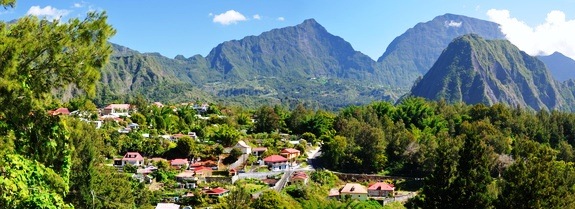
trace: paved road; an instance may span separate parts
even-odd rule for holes
[[[282,171],[271,171],[269,172],[255,172],[239,173],[238,176],[239,179],[250,178],[262,179],[270,175],[276,175],[282,173]]]
[[[289,181],[289,180],[291,176],[294,171],[290,170],[287,170],[282,177],[276,184],[273,189],[279,192],[286,186]]]
[[[246,162],[249,156],[249,154],[242,154],[238,159],[237,161],[227,167],[230,169],[236,169],[240,166]]]

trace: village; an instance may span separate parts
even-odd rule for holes
[[[313,165],[317,157],[321,155],[321,142],[306,135],[308,141],[301,136],[278,133],[272,141],[255,138],[244,130],[240,130],[238,135],[233,137],[231,146],[222,146],[226,142],[213,141],[214,137],[204,132],[205,139],[193,131],[172,133],[152,131],[154,126],[148,121],[148,126],[139,123],[145,123],[135,115],[141,114],[137,108],[129,104],[111,104],[97,111],[98,117],[76,111],[71,112],[66,108],[59,108],[49,112],[49,114],[67,117],[78,117],[98,129],[107,128],[113,131],[117,137],[135,137],[142,140],[156,138],[160,144],[168,144],[169,149],[162,155],[145,153],[140,150],[131,149],[108,160],[106,165],[115,167],[117,171],[130,177],[133,181],[145,184],[152,191],[161,191],[163,201],[157,204],[156,209],[197,208],[209,208],[219,203],[237,187],[242,187],[248,191],[252,199],[256,199],[266,190],[284,191],[289,186],[305,187],[313,180],[309,177],[315,172],[330,172]],[[323,192],[326,199],[346,201],[358,201],[375,200],[383,204],[396,201],[405,201],[416,194],[411,192],[397,191],[393,183],[394,179],[382,177],[360,181],[338,181]],[[212,114],[209,104],[183,104],[167,106],[155,101],[145,111],[153,112],[173,111],[169,114],[175,114],[183,108],[194,115],[193,121],[201,123],[208,127],[221,127],[222,123],[212,123],[212,121],[226,119],[228,115]],[[193,150],[193,146],[201,146],[212,151],[202,154],[197,154],[202,150]],[[254,123],[258,119],[251,117],[248,123]],[[181,146],[188,146],[186,151],[181,152]]]

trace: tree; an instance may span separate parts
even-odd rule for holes
[[[179,156],[186,158],[194,154],[195,149],[196,145],[196,141],[190,137],[186,136],[185,136],[178,139],[177,144],[175,149],[178,150],[181,155]]]
[[[304,104],[299,103],[286,120],[286,124],[288,129],[292,131],[293,131],[294,134],[302,134],[304,131],[304,126],[308,118],[311,114],[310,113],[303,105]]]
[[[456,198],[452,187],[457,178],[457,170],[459,158],[459,151],[461,144],[460,139],[447,138],[439,141],[439,146],[436,150],[435,166],[429,176],[425,180],[425,184],[422,191],[414,201],[413,201],[415,208],[433,209],[450,208],[454,208],[453,205]]]
[[[236,129],[227,125],[228,124],[223,124],[225,125],[220,125],[211,129],[212,131],[210,138],[215,141],[220,143],[224,146],[229,147],[227,146],[232,146],[237,143],[241,135],[241,133]]]
[[[130,209],[135,207],[135,198],[132,191],[132,186],[129,177],[121,173],[118,173],[114,168],[103,166],[97,166],[91,175],[94,175],[93,185],[90,191],[92,208],[105,209]]]
[[[9,154],[3,155],[0,159],[0,166],[2,175],[0,175],[0,193],[3,194],[0,198],[0,205],[6,208],[74,208],[64,202],[63,195],[68,189],[67,180],[61,177],[51,169],[46,167],[40,163],[27,159],[21,155]]]
[[[257,110],[255,114],[256,118],[256,122],[254,128],[255,128],[255,132],[265,132],[270,133],[276,131],[280,128],[280,119],[279,115],[275,112],[273,108],[269,106],[263,106]]]
[[[252,205],[252,208],[257,209],[284,209],[293,208],[293,206],[288,203],[288,202],[284,200],[281,194],[274,190],[266,190],[261,194],[259,198],[254,201]]]
[[[251,200],[251,194],[242,186],[238,185],[233,189],[231,190],[229,195],[226,197],[225,202],[224,200],[225,206],[222,208],[229,209],[249,209],[252,201]]]
[[[223,161],[223,162],[225,165],[229,165],[237,161],[239,157],[243,155],[242,151],[237,148],[233,148],[230,153],[230,155],[226,157]]]
[[[501,189],[497,203],[498,208],[506,209],[515,208],[520,209],[543,208],[575,208],[575,199],[573,195],[575,191],[573,187],[575,183],[575,166],[571,163],[566,163],[562,161],[555,161],[554,156],[554,151],[535,142],[520,139],[518,144],[515,148],[515,156],[518,156],[515,162],[504,172]]]
[[[51,91],[74,87],[91,97],[95,94],[95,86],[99,78],[99,69],[107,62],[111,49],[107,39],[116,32],[106,22],[107,17],[105,13],[89,13],[84,20],[71,19],[66,23],[42,19],[32,16],[23,17],[10,25],[0,21],[0,53],[2,57],[0,64],[0,102],[4,105],[0,106],[0,134],[5,142],[11,146],[1,151],[11,157],[9,163],[15,162],[32,163],[29,168],[38,170],[39,174],[45,173],[50,176],[40,177],[24,173],[12,173],[19,175],[14,177],[22,181],[18,187],[0,187],[2,206],[8,208],[62,208],[62,198],[68,191],[72,162],[71,157],[73,148],[66,125],[57,117],[48,116],[46,112],[57,103]],[[44,189],[45,185],[53,184],[37,182],[40,178],[50,182],[59,178],[60,185],[57,190]],[[27,204],[19,207],[18,203],[9,201],[16,198]],[[15,1],[1,1],[4,6],[13,6]],[[18,196],[28,194],[29,188],[37,188],[31,196]]]
[[[464,122],[462,126],[466,135],[464,145],[460,151],[460,156],[459,160],[457,177],[453,185],[452,190],[456,192],[455,201],[456,208],[471,208],[482,209],[493,208],[493,202],[496,197],[494,191],[490,191],[490,186],[494,183],[490,172],[494,166],[496,157],[492,147],[487,146],[485,139],[480,133],[485,130],[475,123],[471,124]]]

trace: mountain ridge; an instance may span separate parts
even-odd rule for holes
[[[411,95],[418,96],[434,100],[443,99],[449,102],[463,102],[469,104],[483,103],[489,105],[497,103],[503,103],[513,106],[519,106],[537,110],[546,109],[570,110],[571,101],[567,101],[562,95],[563,90],[561,85],[555,81],[545,66],[544,63],[520,50],[507,40],[486,40],[476,34],[462,36],[451,42],[434,65],[421,81],[416,84],[411,91]]]

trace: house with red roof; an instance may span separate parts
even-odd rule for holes
[[[262,155],[263,153],[267,151],[267,147],[255,147],[257,148],[252,148],[252,155],[258,156],[258,157]]]
[[[130,104],[110,104],[103,109],[102,114],[105,115],[124,116],[129,116]]]
[[[290,179],[290,184],[298,183],[305,184],[303,185],[307,184],[309,178],[307,174],[308,173],[306,173],[302,171],[297,171],[293,173]]]
[[[361,200],[367,200],[368,196],[368,192],[364,186],[360,184],[356,183],[347,183],[343,188],[339,190],[340,196],[341,199],[345,199],[347,198]]]
[[[144,165],[144,158],[137,152],[127,152],[120,161],[119,164],[115,163],[116,164],[120,166],[125,166],[123,165],[130,164],[136,166],[140,166]]]
[[[215,197],[219,198],[220,197],[227,196],[229,194],[229,190],[223,189],[225,188],[218,187],[217,188],[209,189],[210,190],[205,190],[204,193],[210,197]]]
[[[206,167],[200,166],[202,167],[198,167],[194,168],[194,172],[196,173],[196,176],[201,177],[205,179],[205,177],[209,177],[212,176],[213,169],[208,167]]]
[[[193,168],[202,167],[216,167],[218,166],[216,162],[211,160],[204,160],[206,161],[201,161],[193,162],[190,166],[193,170]]]
[[[70,115],[70,110],[69,112],[68,108],[56,108],[58,109],[48,111],[48,114],[53,116],[62,115]]]
[[[290,160],[293,159],[298,158],[296,157],[300,156],[300,151],[296,149],[290,148],[286,148],[281,151],[280,154],[281,155],[285,157]]]
[[[264,163],[269,166],[270,170],[283,170],[288,169],[289,165],[288,164],[288,159],[282,156],[278,155],[272,155],[263,159]]]
[[[384,197],[393,196],[394,192],[394,185],[385,183],[383,182],[376,182],[378,183],[373,184],[368,187],[368,195],[371,197]]]
[[[187,168],[189,164],[189,161],[186,159],[173,159],[169,161],[171,166],[179,169],[183,167],[183,168]]]

